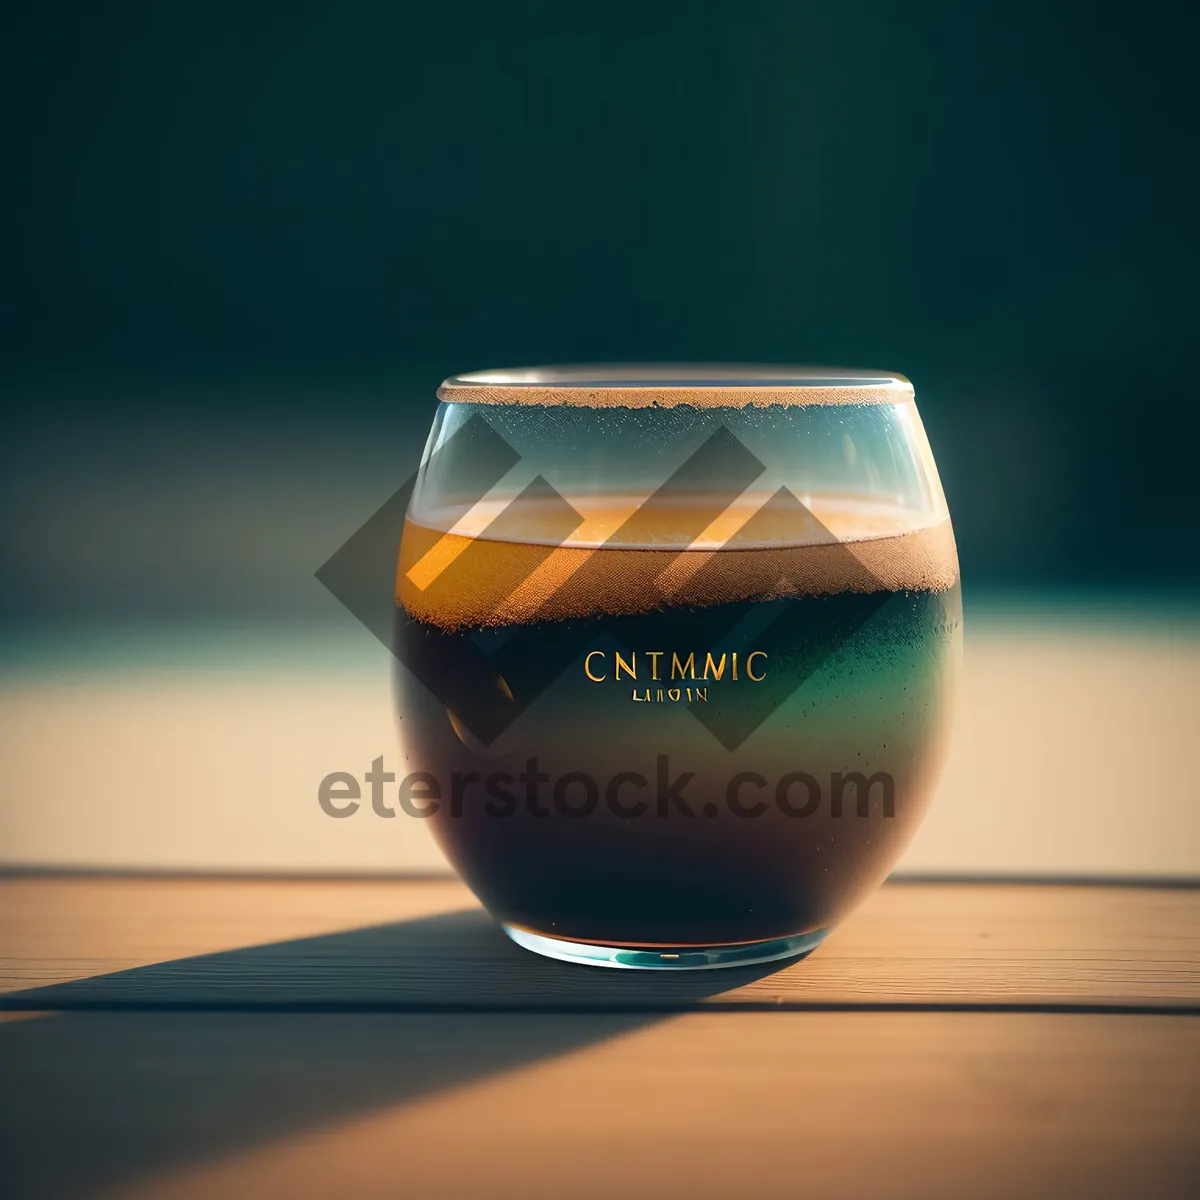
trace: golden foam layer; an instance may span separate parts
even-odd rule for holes
[[[466,404],[560,406],[607,408],[668,407],[686,405],[702,408],[760,406],[870,405],[903,403],[913,398],[913,385],[904,376],[888,372],[866,372],[832,368],[684,364],[617,367],[564,367],[482,372],[446,379],[436,393],[445,402]]]
[[[717,549],[612,549],[487,540],[434,530],[406,521],[396,579],[396,598],[411,616],[446,629],[608,615],[630,615],[675,606],[696,606],[792,596],[900,590],[942,591],[954,585],[958,577],[957,553],[949,520],[897,534],[819,544]]]

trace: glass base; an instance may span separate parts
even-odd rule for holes
[[[806,954],[817,947],[830,931],[822,929],[788,937],[757,942],[697,947],[693,946],[630,947],[610,946],[553,938],[514,926],[502,924],[505,933],[520,946],[545,956],[573,963],[623,969],[672,970],[710,969],[758,964]]]

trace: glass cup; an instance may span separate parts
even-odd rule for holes
[[[805,953],[886,877],[921,821],[940,768],[962,641],[957,555],[946,503],[909,381],[890,373],[803,368],[686,366],[551,368],[477,373],[446,380],[408,510],[397,573],[397,691],[407,774],[399,787],[404,810],[427,819],[450,862],[517,943],[552,957],[610,966],[676,969],[760,962]]]

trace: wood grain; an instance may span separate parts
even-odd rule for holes
[[[1200,891],[1162,888],[913,884],[888,884],[809,958],[786,966],[663,975],[606,971],[549,962],[515,948],[489,920],[458,882],[346,882],[11,877],[0,882],[0,1008],[44,1010],[102,1008],[267,1008],[360,1011],[464,1009],[683,1010],[698,1008],[1074,1007],[1138,1011],[1200,1011]]]
[[[888,885],[808,960],[783,967],[659,976],[566,966],[522,952],[506,940],[459,883],[8,877],[0,891],[0,1195],[8,1196],[293,1197],[725,1196],[1080,1197],[1194,1197],[1200,1181],[1200,893],[1186,889],[920,884]]]
[[[1192,1197],[1200,1184],[1200,1023],[1195,1018],[1065,1014],[889,1013],[707,1013],[676,1015],[254,1014],[63,1013],[0,1028],[0,1167],[12,1196],[74,1195],[95,1190],[152,1197],[562,1197],[641,1196]]]

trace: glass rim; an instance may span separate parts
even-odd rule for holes
[[[698,407],[742,407],[748,405],[784,405],[791,406],[897,404],[913,399],[914,387],[906,377],[895,372],[788,364],[641,363],[612,364],[606,363],[484,370],[449,376],[436,391],[441,401],[458,404],[600,407],[645,407],[687,405]]]

